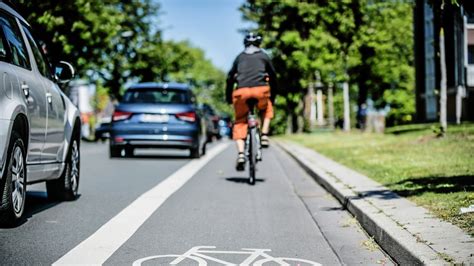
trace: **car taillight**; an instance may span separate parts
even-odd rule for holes
[[[195,122],[196,120],[196,113],[194,112],[183,112],[185,113],[180,113],[176,114],[176,117],[181,120],[189,122]]]
[[[116,111],[113,113],[112,120],[114,121],[118,121],[125,120],[131,117],[132,113],[130,112]]]

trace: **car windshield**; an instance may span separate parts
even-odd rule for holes
[[[123,99],[123,103],[148,103],[152,104],[165,103],[188,103],[188,99],[186,91],[181,90],[167,89],[160,89],[136,89],[130,90],[126,92]]]

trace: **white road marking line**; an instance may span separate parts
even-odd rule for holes
[[[207,155],[198,160],[193,160],[178,170],[163,181],[143,194],[109,221],[100,228],[93,234],[54,263],[52,265],[101,265],[136,232],[143,223],[173,194],[178,190],[212,159],[231,144],[227,142],[218,145],[208,151]]]

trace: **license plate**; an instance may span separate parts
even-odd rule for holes
[[[141,119],[142,122],[153,123],[164,123],[168,122],[169,118],[169,115],[165,114],[144,114]]]

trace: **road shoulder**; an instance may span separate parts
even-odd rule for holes
[[[298,163],[281,149],[277,147],[274,149],[278,163],[283,169],[294,192],[303,204],[316,225],[339,259],[341,265],[390,265],[395,264],[389,256],[383,252],[383,251],[372,238],[366,234],[364,230],[354,217],[327,191],[312,179]]]
[[[338,199],[359,221],[364,228],[382,247],[393,258],[400,264],[444,264],[448,263],[465,264],[474,263],[473,252],[474,248],[473,239],[459,228],[451,224],[434,217],[424,208],[420,207],[396,194],[380,184],[309,149],[292,142],[279,140],[278,145],[294,158],[312,177]]]

